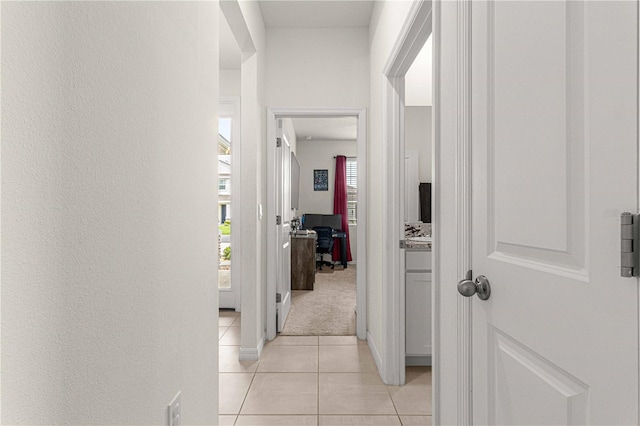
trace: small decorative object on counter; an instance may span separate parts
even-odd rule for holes
[[[291,219],[291,232],[294,233],[299,229],[301,224],[300,217],[295,217]]]

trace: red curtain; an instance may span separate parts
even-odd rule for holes
[[[346,234],[347,261],[352,261],[350,245],[348,219],[347,198],[346,156],[336,156],[336,168],[334,194],[334,214],[342,214],[342,229]],[[332,257],[334,262],[341,260],[340,251],[340,239],[336,238],[334,243],[334,247]]]

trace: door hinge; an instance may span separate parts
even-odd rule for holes
[[[627,212],[621,214],[621,273],[621,277],[640,277],[640,215]]]
[[[406,240],[400,240],[399,243],[399,248],[402,249],[406,248]]]
[[[282,146],[282,139],[280,138],[276,138],[276,147],[279,148]]]
[[[276,225],[281,225],[282,223],[282,217],[279,215],[277,215],[276,218]]]
[[[276,303],[281,303],[282,296],[281,293],[276,293]]]

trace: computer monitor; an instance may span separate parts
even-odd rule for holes
[[[305,214],[304,216],[303,225],[305,229],[310,230],[317,226],[328,226],[336,230],[342,230],[342,215],[338,214],[334,215],[310,214]]]
[[[340,214],[335,214],[333,215],[323,215],[323,224],[324,226],[328,226],[335,230],[342,230],[342,215]]]
[[[310,230],[317,226],[324,226],[323,221],[323,215],[319,214],[305,214],[303,220],[303,225],[305,229]]]

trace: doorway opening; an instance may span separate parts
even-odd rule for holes
[[[438,233],[437,224],[431,221],[431,193],[438,182],[433,181],[435,166],[433,162],[433,114],[437,104],[432,101],[432,78],[433,60],[431,35],[432,31],[432,11],[430,2],[415,2],[397,43],[391,54],[384,71],[386,79],[384,123],[388,166],[385,171],[388,184],[385,192],[386,222],[390,224],[385,230],[386,257],[392,260],[384,264],[384,276],[392,285],[385,287],[383,296],[386,302],[384,323],[386,328],[386,364],[384,381],[388,384],[409,385],[418,381],[428,381],[429,392],[421,391],[420,401],[428,405],[432,416],[437,406],[431,402],[432,396],[437,398],[437,388],[433,389],[432,360],[436,356],[437,334],[432,334],[432,330],[437,330],[437,307],[434,303],[438,283],[433,280],[434,263],[432,257],[433,235]]]
[[[237,177],[239,170],[239,157],[238,153],[240,136],[240,102],[239,97],[221,97],[219,104],[218,134],[218,266],[219,308],[233,310],[240,313],[241,304],[238,268],[232,264],[232,249],[239,247],[239,239],[237,234],[232,233],[231,221],[233,212],[232,207],[239,207],[240,190]]]
[[[333,110],[268,109],[268,124],[267,175],[268,179],[267,210],[268,235],[267,284],[267,338],[272,341],[280,331],[286,335],[356,335],[360,339],[366,339],[366,233],[357,231],[366,227],[366,119],[364,110]],[[327,228],[330,233],[326,239],[331,247],[320,245],[322,228]],[[342,210],[333,207],[336,194],[343,196],[344,206]],[[281,164],[290,165],[289,172]],[[289,157],[282,154],[289,151]]]
[[[222,357],[230,355],[238,359],[241,339],[241,270],[239,262],[233,260],[241,258],[241,235],[238,231],[241,227],[241,207],[242,193],[240,184],[241,166],[241,51],[225,14],[221,7],[219,17],[219,81],[218,126],[218,174],[217,178],[218,186],[218,261],[219,355]]]
[[[432,252],[431,188],[435,183],[432,178],[432,114],[433,110],[431,70],[432,64],[432,38],[429,37],[414,60],[404,77],[405,89],[405,99],[403,111],[404,152],[404,206],[405,272],[404,276],[405,302],[405,373],[412,373],[428,371],[430,378],[433,349],[431,328]]]
[[[290,220],[291,306],[286,321],[278,331],[280,335],[297,336],[356,336],[357,235],[358,231],[357,216],[358,203],[357,166],[357,119],[353,117],[297,117],[293,118],[282,118],[283,149],[288,149],[291,157],[283,161],[291,163],[290,177],[283,182],[290,182],[290,215],[283,214],[283,226]]]

